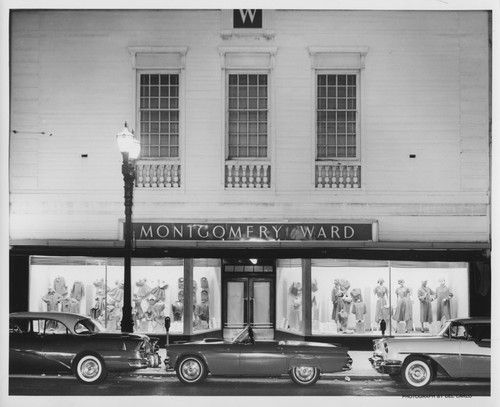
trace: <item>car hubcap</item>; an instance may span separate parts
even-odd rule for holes
[[[310,367],[300,367],[296,369],[296,371],[297,377],[302,381],[307,381],[311,379],[314,375],[314,368]]]
[[[426,381],[428,376],[428,374],[426,370],[423,366],[419,365],[415,365],[410,369],[409,374],[410,377],[413,382],[417,383],[421,383]]]
[[[186,361],[182,366],[182,373],[185,378],[189,380],[193,380],[200,376],[201,370],[201,366],[195,361]]]
[[[91,379],[95,377],[99,374],[100,368],[98,363],[97,363],[93,360],[86,360],[81,366],[80,371],[82,376],[87,379]]]

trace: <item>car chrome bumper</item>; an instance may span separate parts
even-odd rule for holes
[[[348,362],[342,367],[342,371],[348,371],[352,369],[352,367],[353,361],[351,357],[349,357]]]
[[[137,359],[129,359],[128,365],[132,368],[139,369],[143,368],[158,367],[161,365],[161,358],[159,354],[157,353],[153,353],[155,354],[150,354],[143,358]]]
[[[402,365],[402,361],[392,360],[385,360],[379,355],[374,354],[374,356],[369,358],[369,360],[372,366],[377,372],[385,374],[399,374],[401,370]]]

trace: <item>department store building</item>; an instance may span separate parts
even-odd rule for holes
[[[381,334],[381,320],[386,321],[386,335],[436,333],[446,318],[491,315],[490,266],[491,12],[478,10],[458,11],[267,10],[16,10],[11,12],[10,209],[10,311],[72,311],[95,317],[110,330],[120,330],[124,290],[123,232],[124,210],[121,158],[115,140],[125,121],[141,142],[141,156],[135,163],[131,278],[134,331],[164,336],[166,315],[171,318],[171,340],[205,337],[231,337],[247,323],[263,338],[291,337],[330,342],[364,343]]]

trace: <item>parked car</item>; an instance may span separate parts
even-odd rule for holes
[[[459,318],[447,321],[439,333],[434,336],[383,338],[374,340],[374,350],[373,357],[369,359],[374,369],[381,373],[388,374],[397,380],[401,379],[409,388],[423,388],[428,385],[439,375],[455,378],[491,378],[490,366],[491,352],[491,325],[490,318]]]
[[[10,314],[9,323],[9,373],[13,374],[18,373],[67,373],[74,374],[80,383],[87,384],[95,384],[103,381],[109,372],[129,371],[149,367],[158,367],[161,363],[157,343],[158,339],[139,334],[106,332],[99,322],[86,316],[76,314],[60,312],[19,312]]]
[[[167,358],[165,362],[167,369],[174,369],[178,378],[182,383],[193,384],[203,381],[209,373],[214,376],[261,376],[269,377],[289,374],[292,380],[299,385],[312,385],[317,381],[322,373],[330,373],[351,370],[352,361],[346,348],[330,344],[298,341],[255,340],[252,327],[248,325],[231,341],[216,339],[208,339],[192,342],[174,344],[167,346]]]

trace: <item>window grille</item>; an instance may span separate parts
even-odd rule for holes
[[[317,74],[317,117],[316,121],[317,131],[317,159],[335,159],[356,158],[357,154],[357,122],[358,118],[357,105],[357,74]]]
[[[228,79],[228,159],[249,158],[266,158],[268,153],[268,79],[267,74],[229,74]]]
[[[140,74],[140,111],[139,113],[140,121],[141,158],[179,158],[179,74],[153,73],[155,74]]]

